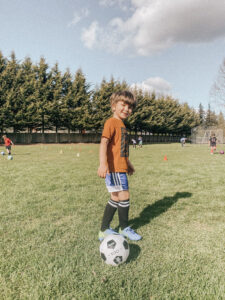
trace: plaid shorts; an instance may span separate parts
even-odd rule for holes
[[[105,179],[106,186],[108,190],[108,192],[116,192],[120,191],[127,190],[129,189],[127,175],[126,173],[118,172],[114,173],[112,173],[106,174],[106,178]]]

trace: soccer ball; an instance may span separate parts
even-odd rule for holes
[[[8,155],[7,159],[10,160],[14,159],[13,158],[13,156],[12,155]]]
[[[114,234],[110,234],[105,238],[104,239],[100,245],[100,251],[101,257],[105,262],[105,263],[113,266],[117,266],[120,264],[124,263],[127,259],[129,255],[130,250],[129,249],[129,245],[126,239],[121,235]]]
[[[4,150],[3,152],[2,150],[1,155],[5,155]]]
[[[220,154],[224,154],[224,151],[222,150],[221,149]]]

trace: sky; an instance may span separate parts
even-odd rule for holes
[[[73,75],[80,67],[92,89],[100,84],[103,79],[110,80],[113,75],[115,80],[125,81],[132,87],[136,86],[148,91],[171,96],[181,103],[187,102],[189,106],[198,109],[200,102],[207,111],[208,104],[216,111],[220,110],[213,101],[210,91],[218,75],[218,70],[225,57],[225,0],[74,0],[0,0],[0,50],[4,56],[8,58],[13,50],[18,60],[23,61],[26,57],[30,57],[34,63],[38,63],[41,57],[45,58],[51,68],[57,61],[60,70],[64,72],[69,68]]]

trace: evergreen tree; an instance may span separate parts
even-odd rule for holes
[[[134,90],[134,93],[137,101],[137,105],[134,111],[128,120],[130,125],[131,129],[135,131],[135,134],[140,131],[145,131],[149,132],[153,130],[154,130],[155,123],[154,122],[154,118],[156,117],[155,102],[155,94],[153,93],[151,94],[145,93],[144,94],[142,90]]]
[[[80,69],[76,72],[74,80],[72,84],[72,93],[74,97],[73,100],[73,114],[71,118],[71,125],[73,130],[74,130],[78,129],[81,133],[83,131],[82,130],[90,128],[91,122],[90,116],[91,112],[90,99],[90,93],[89,91],[90,85],[86,83],[86,79],[81,69]]]
[[[21,109],[21,99],[17,98],[20,91],[21,83],[21,68],[17,60],[14,52],[12,52],[9,59],[6,67],[3,73],[4,81],[6,85],[5,104],[3,107],[3,111],[5,115],[5,124],[7,128],[13,127],[14,132],[15,132],[21,129],[21,125],[20,123],[22,118]]]
[[[67,69],[67,71],[63,74],[62,79],[62,97],[60,107],[62,124],[60,125],[68,129],[68,131],[69,133],[72,128],[72,124],[71,126],[72,121],[74,105],[73,102],[74,96],[72,88],[72,76],[69,69]]]
[[[0,51],[0,131],[3,132],[6,125],[6,120],[7,116],[5,115],[5,111],[6,95],[7,91],[5,71],[7,64],[7,60]]]
[[[34,96],[35,88],[35,77],[34,68],[30,58],[28,56],[23,62],[21,65],[20,80],[20,87],[19,92],[17,96],[17,98],[20,103],[21,108],[20,109],[20,117],[19,121],[20,129],[27,128],[29,132],[32,132],[32,130],[35,126],[35,117],[37,109],[35,101],[35,94]]]
[[[37,107],[37,111],[35,121],[36,125],[40,126],[43,134],[46,128],[50,128],[50,111],[51,109],[50,104],[52,95],[51,92],[51,82],[50,78],[51,74],[48,73],[48,64],[46,63],[44,58],[42,57],[39,62],[39,64],[34,67],[35,73],[35,96]]]
[[[51,126],[52,124],[55,128],[56,133],[61,126],[62,126],[63,122],[62,106],[63,102],[63,90],[62,77],[61,73],[58,68],[58,64],[56,63],[54,67],[51,70],[50,82],[51,98],[50,96],[51,101],[49,105],[49,106],[50,119],[49,119]]]
[[[205,125],[206,127],[217,126],[217,117],[214,111],[211,110],[211,107],[209,103],[208,105],[208,109],[206,115],[205,121]]]
[[[183,103],[185,104],[180,105],[180,116],[181,116],[180,120],[181,120],[174,132],[180,133],[188,135],[191,134],[191,129],[199,125],[199,117],[195,110],[190,108],[187,103]]]
[[[202,104],[200,102],[199,107],[198,113],[199,115],[199,123],[202,127],[204,125],[205,121],[205,112]]]

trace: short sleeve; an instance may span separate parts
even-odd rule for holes
[[[112,138],[115,132],[115,126],[114,126],[112,121],[110,119],[106,121],[104,127],[102,134],[102,138],[103,137],[110,139]]]

